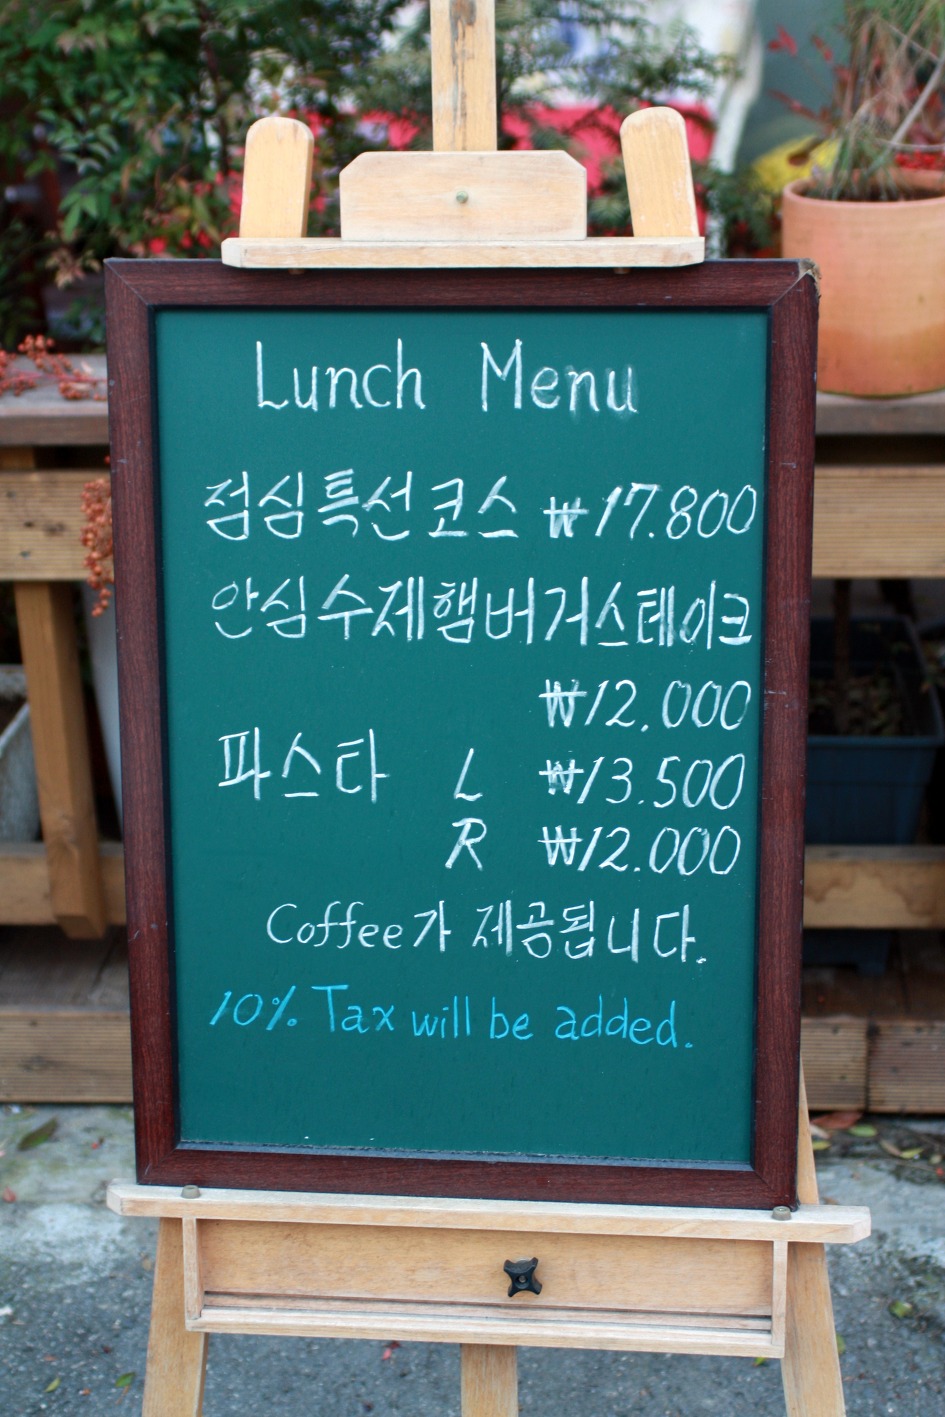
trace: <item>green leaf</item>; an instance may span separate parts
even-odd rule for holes
[[[829,1150],[831,1143],[827,1140],[814,1140],[812,1143],[812,1150],[815,1152],[819,1152]]]
[[[115,1388],[127,1389],[135,1379],[136,1374],[132,1371],[124,1374],[117,1378],[115,1384]]]
[[[44,1388],[44,1393],[50,1393],[56,1391],[59,1387],[61,1383],[61,1378],[57,1376]]]
[[[54,1116],[37,1128],[23,1136],[18,1143],[18,1151],[28,1151],[50,1140],[56,1133],[58,1126],[58,1117]]]
[[[754,1360],[754,1366],[757,1367],[763,1366],[768,1363],[768,1359],[764,1357],[756,1357]]]
[[[910,1316],[913,1312],[914,1308],[913,1304],[907,1301],[899,1300],[894,1300],[888,1306],[888,1310],[891,1315],[898,1319],[903,1319]]]
[[[861,1123],[848,1128],[848,1134],[855,1137],[862,1138],[874,1138],[877,1134],[877,1130],[874,1125],[866,1123]]]
[[[917,1159],[922,1155],[924,1148],[920,1147],[916,1147],[901,1151],[900,1155],[902,1159],[911,1160]]]
[[[835,1334],[838,1356],[842,1356],[846,1351],[846,1344],[845,1340],[841,1334],[837,1333]]]

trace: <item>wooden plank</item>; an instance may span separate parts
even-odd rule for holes
[[[185,1323],[198,1318],[204,1305],[205,1291],[201,1253],[198,1244],[198,1221],[191,1217],[182,1219],[184,1303],[184,1311]]]
[[[763,1331],[728,1331],[719,1324],[696,1328],[684,1324],[631,1322],[622,1314],[610,1320],[564,1311],[518,1316],[513,1326],[505,1310],[491,1311],[475,1306],[433,1306],[415,1311],[396,1306],[355,1310],[325,1301],[318,1305],[301,1302],[286,1312],[275,1306],[233,1308],[207,1301],[201,1320],[191,1325],[194,1330],[221,1333],[276,1334],[418,1342],[436,1342],[527,1345],[536,1347],[608,1349],[625,1352],[689,1353],[764,1358],[781,1356],[770,1338],[770,1325]]]
[[[463,1344],[461,1348],[461,1417],[518,1417],[517,1356],[515,1347]]]
[[[945,466],[855,466],[818,464],[815,475],[813,565],[814,577],[940,577],[945,575]]]
[[[4,924],[43,925],[56,923],[45,848],[42,843],[1,843],[0,848],[0,919]],[[126,920],[124,889],[124,862],[122,848],[118,843],[101,843],[99,847],[101,876],[104,895],[105,919],[107,924],[124,924]]]
[[[313,134],[307,125],[297,120],[273,115],[257,120],[249,129],[246,137],[240,225],[240,237],[305,237],[310,199],[314,144]]]
[[[626,118],[621,125],[620,133],[633,231],[636,238],[663,237],[693,238],[698,236],[698,224],[685,121],[677,110],[667,107],[640,109]]]
[[[815,1018],[803,1017],[801,1028],[801,1053],[811,1106],[819,1110],[865,1109],[868,1097],[868,1020],[864,1018]]]
[[[37,464],[35,447],[21,445],[11,446],[0,446],[0,471],[10,470],[19,471],[36,469]]]
[[[723,1239],[545,1232],[521,1215],[516,1230],[496,1232],[489,1228],[349,1225],[237,1220],[199,1220],[197,1237],[202,1286],[207,1295],[227,1295],[237,1304],[255,1297],[344,1301],[365,1307],[373,1303],[494,1306],[504,1311],[511,1327],[521,1313],[568,1309],[585,1313],[625,1314],[771,1317],[772,1243]],[[504,1261],[537,1256],[541,1292],[510,1295]]]
[[[790,1246],[786,1240],[772,1244],[773,1259],[771,1281],[772,1292],[771,1309],[771,1339],[778,1356],[784,1357],[787,1311],[787,1276]]]
[[[143,1417],[200,1417],[202,1409],[207,1349],[206,1335],[186,1331],[184,1324],[182,1241],[180,1221],[162,1219],[159,1228],[142,1413]]]
[[[392,1337],[383,1324],[394,1321],[406,1336],[416,1338],[408,1325],[426,1320],[434,1341],[452,1341],[444,1337],[443,1323],[455,1324],[459,1342],[465,1341],[461,1326],[484,1319],[497,1326],[500,1337],[490,1338],[490,1342],[514,1344],[523,1324],[535,1322],[547,1343],[549,1323],[566,1316],[573,1328],[591,1323],[627,1327],[628,1315],[618,1311],[595,1309],[589,1317],[576,1310],[528,1310],[520,1308],[513,1328],[508,1319],[509,1307],[497,1305],[466,1305],[461,1300],[433,1306],[420,1300],[393,1303],[383,1307],[351,1301],[308,1296],[254,1295],[247,1299],[218,1292],[207,1293],[197,1326],[212,1329],[215,1319],[249,1312],[259,1316],[262,1309],[285,1318],[325,1316],[329,1322],[362,1325],[369,1313],[375,1336]],[[704,1334],[711,1323],[712,1331],[732,1336],[748,1334],[770,1337],[771,1317],[730,1316],[675,1313],[670,1316],[642,1311],[631,1316],[634,1329],[660,1330],[664,1337],[669,1324],[676,1331]],[[429,1322],[431,1313],[436,1315],[436,1329]],[[185,1266],[188,1258],[185,1242]],[[598,1346],[585,1341],[584,1346]]]
[[[335,238],[275,239],[230,237],[222,243],[222,258],[225,265],[245,269],[341,269],[520,268],[544,267],[567,268],[607,267],[620,269],[687,266],[704,261],[704,239],[599,237],[578,241],[493,241],[477,243],[435,242],[358,242]]]
[[[514,151],[498,153],[364,153],[342,171],[340,178],[340,211],[342,239],[362,242],[387,241],[584,240],[587,226],[587,180],[585,168],[563,151]]]
[[[0,1100],[5,1102],[44,1103],[130,1102],[132,1093],[129,1017],[127,1012],[93,1012],[83,1009],[32,1009],[0,1006]]]
[[[98,851],[98,842],[71,589],[66,585],[41,582],[16,582],[15,599],[23,661],[26,672],[43,836],[46,848],[53,913],[58,924],[68,935],[78,938],[98,938],[105,932],[106,915]]]
[[[433,143],[436,152],[493,151],[497,143],[496,49],[494,5],[468,0],[430,0]]]
[[[23,445],[39,446],[108,445],[108,429],[107,406],[104,401],[90,399],[78,401],[64,399],[55,384],[44,380],[41,386],[31,390],[18,397],[0,396],[0,446]],[[92,374],[104,382],[98,386],[100,392],[106,388],[106,362],[104,354],[75,357],[74,361],[79,367],[86,366]]]
[[[214,1220],[431,1229],[459,1229],[521,1232],[524,1226],[551,1234],[621,1236],[775,1242],[786,1238],[809,1242],[852,1243],[864,1237],[869,1212],[857,1207],[802,1207],[792,1216],[790,1237],[785,1235],[784,1224],[765,1211],[698,1207],[631,1206],[576,1203],[563,1206],[559,1203],[389,1196],[202,1188],[198,1197],[183,1199],[180,1188],[116,1181],[109,1187],[107,1203],[117,1214],[145,1216],[169,1215]]]
[[[818,392],[816,426],[818,435],[909,435],[945,433],[945,389],[909,397],[891,398],[859,398]]]
[[[915,1021],[877,1020],[871,1032],[868,1105],[870,1110],[886,1112],[945,1113],[945,1021]]]
[[[808,846],[806,856],[804,925],[815,928],[842,927],[924,929],[945,927],[945,847],[880,847]]]
[[[0,471],[0,580],[80,581],[86,578],[85,551],[79,540],[84,521],[81,506],[82,491],[86,482],[97,476],[105,476],[104,471],[55,469],[46,471]]]

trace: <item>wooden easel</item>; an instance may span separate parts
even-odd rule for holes
[[[870,1233],[866,1209],[819,1206],[803,1079],[800,1091],[797,1212],[463,1200],[141,1186],[116,1181],[107,1198],[115,1212],[160,1218],[143,1412],[146,1417],[200,1417],[209,1332],[272,1333],[461,1343],[463,1417],[516,1417],[516,1347],[521,1344],[781,1358],[788,1417],[842,1417],[844,1410],[824,1244],[855,1242]],[[240,236],[224,243],[223,260],[239,267],[673,266],[702,261],[683,119],[669,109],[653,109],[628,117],[621,131],[635,237],[587,239],[584,169],[563,153],[497,152],[493,4],[481,1],[471,14],[453,0],[432,0],[434,153],[364,154],[341,174],[341,238],[315,241],[305,237],[313,142],[306,125],[282,117],[260,120],[248,136]],[[509,1286],[505,1262],[537,1255],[541,1294]]]
[[[819,1205],[803,1084],[799,1128],[798,1208],[796,1212],[476,1201],[151,1187],[116,1181],[109,1189],[108,1203],[118,1214],[160,1218],[143,1417],[201,1417],[208,1333],[224,1332],[452,1342],[462,1344],[462,1417],[517,1417],[516,1345],[551,1346],[781,1358],[787,1417],[843,1417],[844,1407],[824,1243],[853,1243],[869,1234],[868,1210]],[[508,1292],[504,1261],[537,1254],[542,1295]]]

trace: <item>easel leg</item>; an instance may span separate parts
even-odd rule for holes
[[[159,1228],[142,1417],[201,1417],[207,1350],[207,1334],[188,1332],[184,1326],[184,1299],[182,1225],[178,1219],[160,1219]]]
[[[461,1405],[462,1417],[518,1417],[517,1362],[517,1349],[512,1346],[462,1344],[461,1349]]]
[[[824,1245],[790,1244],[788,1261],[786,1346],[782,1369],[787,1417],[845,1417],[845,1404],[837,1350],[832,1305]],[[803,1204],[815,1204],[819,1201],[803,1071],[801,1075],[798,1150],[798,1197]]]

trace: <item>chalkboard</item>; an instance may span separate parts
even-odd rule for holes
[[[429,1194],[766,1204],[793,1200],[798,1018],[802,780],[812,437],[812,283],[794,263],[737,264],[662,275],[531,272],[258,276],[201,263],[115,263],[109,268],[110,368],[116,375],[113,453],[140,1179]]]

